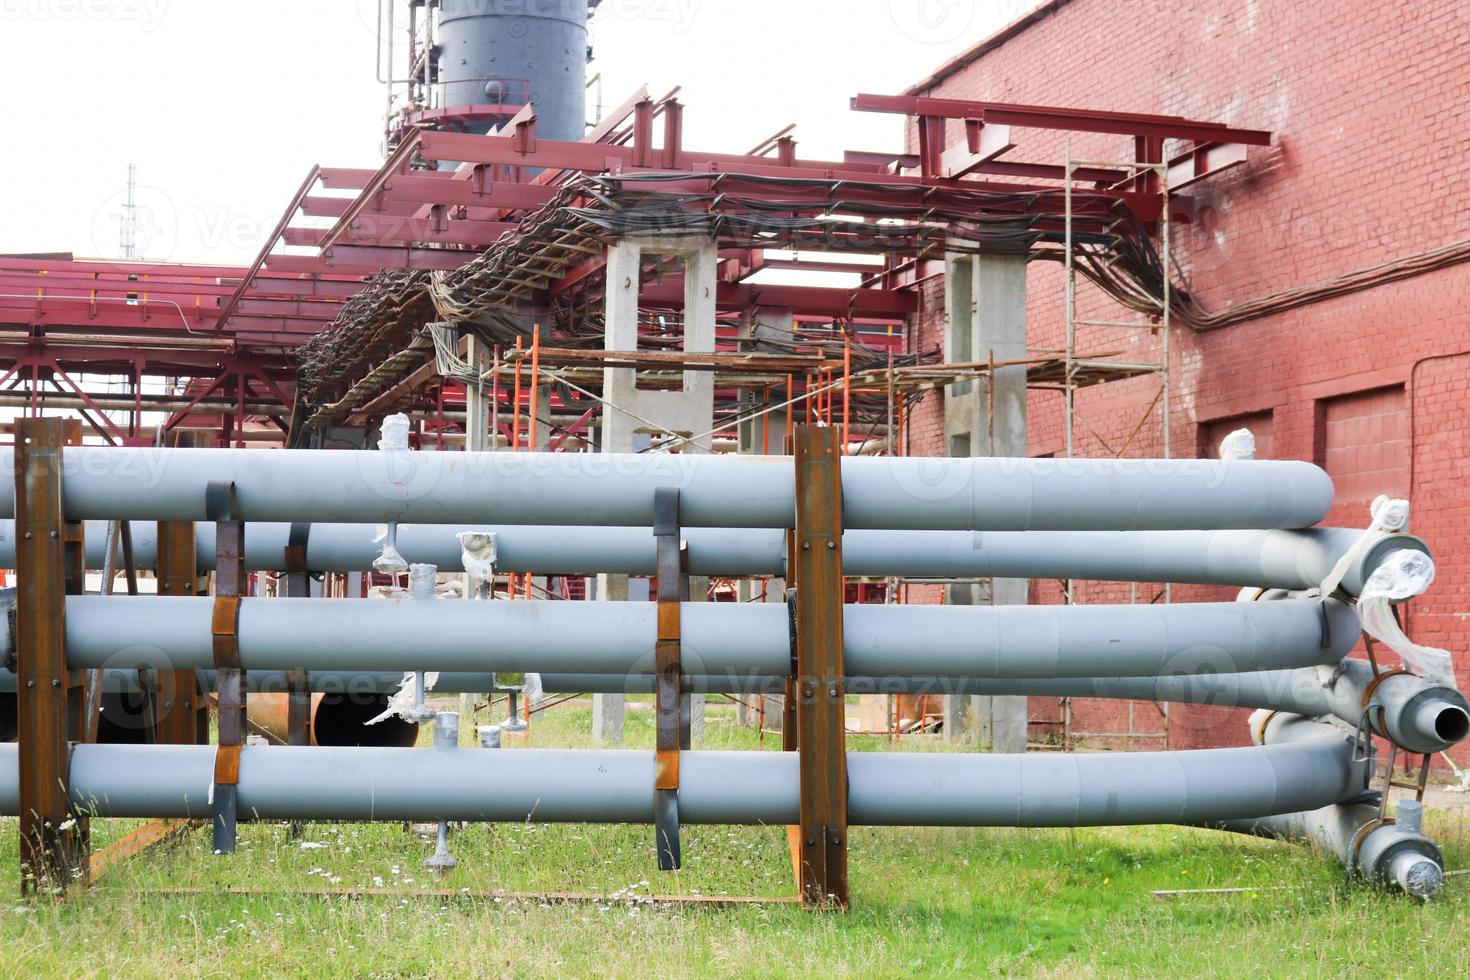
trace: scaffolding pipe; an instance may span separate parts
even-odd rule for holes
[[[1347,528],[1313,528],[1296,530],[1136,531],[920,531],[848,530],[843,537],[844,572],[849,575],[871,577],[1011,577],[1156,582],[1304,589],[1319,585],[1366,532]],[[496,535],[497,570],[504,573],[608,574],[655,575],[654,536],[646,528],[509,525],[451,525],[399,524],[397,545],[406,560],[452,569],[461,567],[460,531],[475,530]],[[687,528],[690,574],[728,576],[785,576],[785,534],[779,530],[751,528]],[[307,567],[313,571],[368,571],[381,551],[380,526],[367,524],[315,524],[307,534]],[[1351,596],[1393,550],[1430,551],[1422,539],[1402,533],[1374,533],[1374,542],[1359,553],[1342,581]],[[283,570],[291,525],[282,523],[251,523],[246,539],[247,569]],[[135,560],[141,569],[156,567],[156,526],[144,521],[133,528]],[[211,570],[215,559],[214,524],[206,522],[196,525],[197,567]],[[107,521],[87,525],[88,567],[101,568]],[[0,521],[0,568],[14,565],[14,521]]]
[[[681,522],[686,526],[790,528],[794,515],[794,463],[788,458],[685,454],[629,454],[198,449],[70,446],[63,451],[63,503],[69,519],[205,520],[204,487],[215,481],[235,483],[241,520],[252,521],[574,524],[652,526],[654,490],[674,486],[681,491]],[[854,528],[985,530],[1126,530],[1308,527],[1324,519],[1333,499],[1332,481],[1319,467],[1300,461],[1126,460],[847,457],[842,460],[844,526]],[[0,513],[14,515],[14,486],[0,481]],[[0,466],[11,466],[12,448],[2,448]]]
[[[1354,762],[1350,741],[1329,727],[1316,725],[1308,738],[1262,747],[1106,755],[1025,755],[849,753],[849,820],[864,825],[1002,826],[1046,827],[1210,822],[1319,808],[1361,792],[1367,763]],[[429,820],[648,823],[653,819],[654,752],[539,749],[533,752],[253,746],[243,749],[239,770],[239,810],[260,819],[341,820]],[[83,746],[73,750],[69,786],[75,806],[102,817],[209,818],[215,750],[212,746]],[[681,821],[693,823],[791,825],[798,821],[798,761],[795,753],[683,752],[678,796]],[[19,807],[16,747],[0,744],[0,814],[14,815]]]
[[[1170,673],[1224,673],[1338,663],[1359,637],[1356,612],[1340,600],[1284,600],[1265,603],[1051,606],[914,606],[855,604],[844,608],[845,664],[853,675],[919,675],[1027,678],[1160,675]],[[627,674],[653,672],[656,604],[636,602],[565,603],[552,601],[433,603],[394,599],[244,598],[239,611],[239,657],[244,669],[477,671]],[[66,645],[68,664],[74,668],[193,669],[213,666],[212,598],[189,596],[67,596]],[[784,604],[686,603],[683,607],[682,669],[691,674],[784,675],[791,666],[788,614]]]

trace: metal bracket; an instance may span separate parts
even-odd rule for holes
[[[244,523],[240,520],[235,483],[218,481],[207,484],[205,496],[207,518],[216,523],[215,596],[211,626],[217,680],[218,736],[213,793],[213,848],[216,854],[233,853],[237,835],[238,775],[246,724],[245,675],[240,663],[238,632],[241,600],[246,582],[244,563]]]
[[[678,870],[682,861],[678,804],[680,750],[689,748],[689,695],[683,691],[681,622],[682,602],[688,597],[687,548],[682,544],[679,519],[680,497],[678,488],[655,489],[653,531],[656,543],[657,597],[657,633],[655,653],[656,734],[654,815],[659,870]]]

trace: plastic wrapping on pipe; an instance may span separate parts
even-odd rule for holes
[[[1357,794],[1365,777],[1345,736],[1319,725],[1317,737],[1266,747],[1064,756],[885,753],[849,752],[849,820],[856,825],[1012,826],[1043,827],[1216,821],[1322,807]],[[245,748],[239,774],[239,810],[261,819],[513,821],[647,823],[652,821],[654,756],[651,751],[538,750],[534,752],[295,747]],[[213,746],[78,746],[73,752],[70,784],[74,802],[105,817],[208,817]],[[688,823],[789,825],[798,821],[798,761],[794,753],[694,751],[681,755],[680,818]],[[0,745],[0,814],[14,814],[19,805],[16,747]]]
[[[1272,602],[1096,606],[845,606],[845,663],[853,674],[1012,677],[1152,676],[1169,673],[1230,672],[1334,664],[1349,652],[1359,632],[1352,608],[1338,601],[1313,599]],[[637,602],[420,602],[404,599],[245,598],[241,603],[238,649],[246,670],[412,670],[618,674],[653,672],[656,605]],[[67,658],[73,668],[206,668],[212,666],[209,597],[123,597],[71,596],[66,599]],[[787,611],[782,604],[687,603],[683,608],[683,667],[690,674],[782,675],[791,669]]]
[[[1224,438],[1219,447],[1219,457],[1222,461],[1229,462],[1256,459],[1256,442],[1253,433],[1247,428],[1241,428],[1233,431]]]
[[[461,552],[461,565],[468,578],[467,595],[472,596],[478,595],[485,585],[491,581],[495,573],[497,554],[497,538],[495,534],[476,530],[459,531],[455,536],[460,544]]]
[[[1363,630],[1369,635],[1387,645],[1399,655],[1405,667],[1432,681],[1452,686],[1458,685],[1449,651],[1414,643],[1404,632],[1392,608],[1393,604],[1424,593],[1434,579],[1435,567],[1431,557],[1416,551],[1393,551],[1367,580],[1360,594],[1357,607]]]
[[[847,530],[843,540],[845,571],[859,576],[1063,578],[1306,589],[1322,583],[1342,556],[1364,539],[1364,531],[1345,528],[1313,528],[1296,530],[1142,531],[921,531]],[[398,524],[395,536],[400,557],[449,569],[464,567],[460,534],[495,537],[495,568],[507,572],[654,575],[656,550],[647,528],[487,525],[466,529],[458,525]],[[686,528],[691,575],[784,576],[784,533],[776,529]],[[308,536],[307,565],[313,571],[363,571],[371,568],[387,526],[364,524],[314,524]],[[1430,553],[1423,541],[1408,534],[1372,534],[1345,570],[1341,587],[1353,596],[1387,553],[1400,548]],[[282,570],[290,524],[252,523],[246,541],[246,565],[253,570]],[[139,568],[155,567],[155,524],[138,522],[132,531]],[[196,524],[197,563],[202,572],[213,568],[215,552],[214,524]],[[88,567],[101,567],[105,522],[87,522]],[[14,521],[0,521],[0,568],[14,563]]]
[[[786,528],[794,519],[794,465],[790,459],[702,454],[623,454],[194,449],[75,446],[64,449],[63,505],[71,519],[204,520],[203,487],[212,481],[234,481],[243,521],[452,523],[463,525],[492,520],[529,524],[652,526],[654,490],[672,486],[681,490],[681,521],[687,526]],[[1311,464],[1296,461],[1090,460],[846,457],[842,462],[846,528],[997,530],[1134,530],[1184,528],[1291,528],[1312,526],[1326,515],[1334,494],[1329,476]],[[0,513],[14,513],[14,487],[0,480]],[[0,467],[12,463],[13,449],[0,449]]]

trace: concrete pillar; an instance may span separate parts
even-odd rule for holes
[[[485,384],[466,386],[466,430],[465,451],[486,451],[495,446],[491,439],[488,389]],[[490,355],[482,341],[472,335],[466,338],[466,359],[476,374],[481,375],[491,367]]]
[[[680,258],[684,265],[684,351],[692,353],[714,352],[718,253],[715,243],[703,238],[684,236],[625,237],[607,248],[605,312],[605,347],[606,351],[637,352],[640,269],[643,253]],[[678,452],[709,452],[712,444],[714,381],[713,372],[683,371],[681,390],[646,390],[638,388],[638,372],[632,368],[610,367],[604,370],[600,449],[604,452],[645,452],[653,442],[664,443],[670,432],[693,439],[693,445],[679,444]],[[623,741],[624,695],[594,694],[593,715],[594,736],[607,745]],[[629,599],[627,576],[598,576],[598,598],[616,601]],[[691,701],[691,737],[703,735],[705,696],[693,695]],[[703,598],[708,590],[691,584],[691,597]]]
[[[953,363],[1018,360],[1027,357],[1026,257],[1022,255],[968,255],[951,252],[946,261],[946,301],[945,362]],[[983,376],[949,386],[945,392],[944,427],[946,456],[982,456],[1021,457],[1028,455],[1026,370],[1023,365],[996,369],[993,379]],[[1027,742],[1027,703],[1025,697],[978,697],[948,696],[945,700],[945,732],[953,739],[967,732],[995,752],[1022,752]],[[995,579],[986,591],[978,585],[964,584],[947,586],[947,600],[955,604],[1021,604],[1027,602],[1028,582],[1023,579]]]

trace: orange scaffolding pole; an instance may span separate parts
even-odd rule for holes
[[[533,325],[533,340],[531,350],[531,389],[529,394],[530,404],[527,438],[527,447],[529,451],[537,451],[539,398],[539,323]]]
[[[843,452],[846,453],[850,437],[850,408],[851,386],[851,345],[850,338],[844,337],[843,374],[843,386],[842,409],[843,413],[842,440]]]
[[[512,435],[512,451],[518,451],[520,447],[520,424],[519,411],[521,396],[522,358],[517,357],[514,379],[513,406]],[[516,337],[516,348],[518,352],[523,349],[522,338]]]

